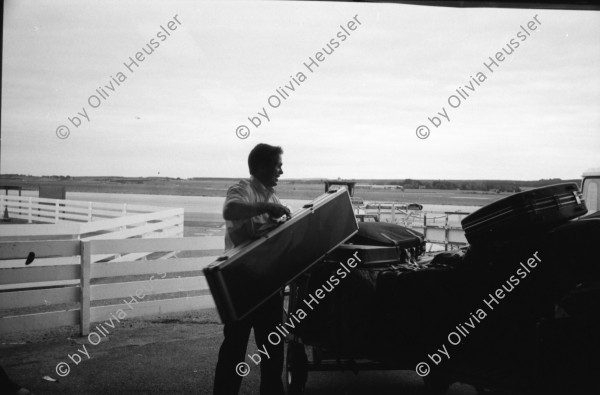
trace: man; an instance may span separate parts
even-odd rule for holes
[[[282,148],[259,143],[249,154],[248,161],[250,179],[240,181],[228,189],[223,209],[223,216],[226,221],[225,250],[228,250],[246,241],[256,237],[259,231],[283,216],[291,217],[290,210],[281,204],[273,189],[282,173]],[[283,315],[281,294],[276,294],[243,320],[224,325],[224,339],[219,352],[219,357],[216,369],[213,394],[218,395],[237,394],[243,378],[236,373],[236,365],[245,361],[246,351],[250,331],[253,327],[257,346],[267,346],[269,357],[264,357],[260,363],[261,373],[260,395],[284,395],[281,377],[283,365],[283,341],[274,347],[266,338],[282,320]]]

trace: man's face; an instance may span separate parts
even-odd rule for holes
[[[283,174],[282,165],[282,160],[281,155],[278,155],[274,163],[274,166],[267,168],[262,168],[263,171],[261,172],[260,181],[267,187],[272,187],[276,186],[279,178]]]

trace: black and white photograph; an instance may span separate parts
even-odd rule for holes
[[[599,395],[600,391],[600,115],[600,2],[528,1],[60,0],[6,0],[2,1],[0,161],[0,395],[93,394],[320,395]]]

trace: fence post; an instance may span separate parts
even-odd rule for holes
[[[90,293],[91,245],[91,241],[81,241],[80,244],[81,269],[80,288],[80,321],[81,335],[85,336],[89,334],[90,320]]]
[[[59,219],[59,201],[60,200],[56,199],[55,204],[55,223],[58,223]]]
[[[93,216],[92,202],[90,200],[88,208],[88,222],[92,222]]]
[[[445,245],[445,251],[448,251],[449,235],[449,215],[450,214],[446,213],[445,222],[445,241],[444,239]]]
[[[185,209],[182,208],[181,215],[181,220],[179,224],[180,232],[180,237],[184,237],[184,232],[185,214]]]
[[[127,212],[127,205],[125,202],[123,205],[122,211],[122,215],[123,217],[126,216]],[[126,230],[128,226],[124,225],[119,228],[122,230]]]
[[[32,223],[32,197],[29,197],[28,200],[28,223]]]
[[[391,213],[391,221],[392,223],[396,223],[395,218],[395,203],[392,203],[391,208],[392,212]]]
[[[427,229],[428,231],[427,224],[427,212],[426,212],[424,213],[423,214],[423,229],[424,239],[427,240]]]

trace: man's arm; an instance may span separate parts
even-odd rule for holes
[[[247,203],[239,201],[231,201],[224,206],[223,213],[224,220],[244,220],[267,212],[272,218],[279,218],[285,215],[291,218],[291,214],[288,208],[280,204],[263,202],[255,203]]]

